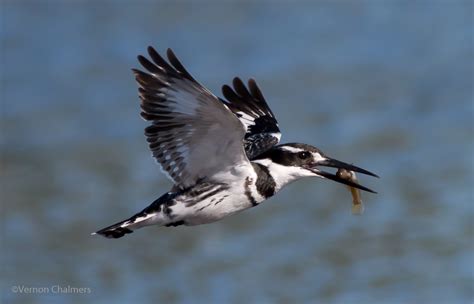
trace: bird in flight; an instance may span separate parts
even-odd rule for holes
[[[159,226],[198,225],[218,221],[225,217],[258,205],[275,194],[287,184],[304,177],[318,177],[331,180],[369,192],[375,192],[363,186],[323,170],[322,167],[332,167],[361,173],[377,177],[377,175],[359,167],[330,158],[317,148],[307,144],[297,143],[279,144],[281,134],[276,119],[254,79],[249,79],[247,85],[239,78],[233,78],[232,86],[226,85],[222,86],[223,99],[216,96],[194,79],[177,58],[171,49],[167,49],[167,62],[154,48],[148,47],[148,53],[151,60],[139,55],[139,61],[146,71],[133,69],[138,84],[142,118],[151,123],[145,129],[145,135],[153,156],[161,166],[162,170],[174,183],[173,188],[141,211],[127,219],[93,233],[109,238],[119,238],[145,226],[155,225]]]

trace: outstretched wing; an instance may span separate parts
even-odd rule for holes
[[[185,69],[175,56],[171,49],[167,50],[168,63],[150,46],[147,51],[153,62],[142,56],[138,56],[138,60],[148,72],[133,69],[139,86],[139,93],[141,101],[141,116],[152,124],[145,129],[145,134],[151,150],[154,156],[178,187],[185,188],[194,185],[199,179],[208,178],[236,166],[250,164],[245,154],[242,142],[245,134],[245,128],[235,115],[214,95],[194,79]]]
[[[233,89],[226,84],[222,88],[223,95],[228,101],[224,101],[232,111],[246,127],[246,132],[244,142],[245,152],[250,160],[278,144],[281,136],[277,121],[274,115],[265,100],[261,92],[254,79],[249,79],[248,84],[248,90],[241,79],[237,77],[233,79]]]

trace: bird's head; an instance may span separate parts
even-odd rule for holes
[[[276,146],[270,150],[259,156],[254,161],[260,163],[268,167],[270,173],[280,187],[290,182],[303,177],[319,177],[332,180],[346,185],[370,192],[375,193],[374,191],[358,184],[342,178],[337,175],[322,170],[322,167],[331,167],[339,169],[343,169],[377,177],[377,175],[371,172],[353,165],[330,158],[317,148],[310,145],[297,143],[289,143]]]

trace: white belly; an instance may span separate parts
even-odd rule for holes
[[[229,186],[229,188],[206,198],[202,200],[190,201],[185,197],[181,199],[177,198],[178,203],[171,207],[173,213],[176,217],[185,222],[185,225],[196,225],[214,222],[219,220],[225,217],[239,212],[252,207],[262,202],[266,199],[258,193],[255,186],[256,176],[249,176],[248,178]]]

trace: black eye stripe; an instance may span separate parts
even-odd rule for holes
[[[303,166],[309,164],[313,159],[313,153],[315,152],[322,155],[322,153],[316,148],[308,145],[298,144],[289,144],[287,149],[285,145],[275,147],[263,153],[252,159],[253,160],[268,159],[277,164],[285,166]]]

